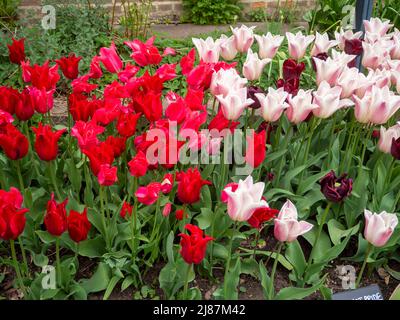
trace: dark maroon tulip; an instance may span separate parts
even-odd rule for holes
[[[348,40],[349,39],[345,40],[345,46],[344,50],[346,54],[353,55],[358,55],[362,54],[363,50],[362,44],[362,40],[358,39],[354,39]]]
[[[299,87],[299,79],[297,78],[293,78],[288,80],[280,79],[277,82],[277,87],[279,88],[283,87],[285,91],[294,96],[297,95]]]
[[[338,178],[336,176],[333,170],[327,174],[320,182],[321,187],[321,191],[327,199],[327,200],[338,203],[344,200],[344,198],[350,196],[352,189],[352,179],[347,179],[347,174],[344,174]]]
[[[392,156],[398,160],[400,160],[400,138],[397,139],[393,138],[391,148],[391,152]]]
[[[259,109],[261,106],[260,102],[259,101],[255,95],[257,93],[264,93],[266,92],[259,87],[255,86],[249,86],[247,90],[247,98],[251,99],[255,102],[253,104],[249,105],[249,108],[255,109]]]
[[[290,59],[288,59],[284,61],[283,66],[283,76],[284,80],[296,79],[300,79],[301,74],[305,68],[305,66],[304,62],[299,63],[298,64],[296,60]]]

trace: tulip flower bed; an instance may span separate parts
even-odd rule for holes
[[[0,87],[0,240],[0,268],[8,271],[0,277],[0,281],[12,282],[20,297],[27,299],[86,299],[99,292],[106,300],[114,292],[130,290],[139,298],[148,298],[149,286],[165,299],[206,299],[198,284],[207,281],[208,299],[238,299],[244,284],[240,278],[259,285],[264,299],[303,299],[317,292],[319,298],[329,299],[333,291],[327,279],[329,271],[337,264],[354,266],[357,278],[352,287],[359,287],[366,276],[382,269],[399,281],[400,230],[397,226],[400,194],[400,124],[398,120],[400,101],[400,31],[391,29],[391,23],[374,18],[365,22],[365,34],[339,30],[334,41],[325,34],[308,35],[287,33],[286,37],[253,34],[253,29],[243,26],[232,30],[233,35],[216,39],[193,39],[194,49],[182,56],[173,48],[156,48],[153,37],[145,42],[134,40],[123,43],[131,59],[122,59],[114,43],[92,59],[89,74],[79,74],[79,58],[73,54],[42,65],[32,64],[25,55],[23,39],[14,39],[9,47],[10,58],[21,76],[20,87]],[[62,76],[68,81],[68,116],[64,124],[55,125],[51,116],[54,95]],[[176,64],[162,63],[167,56],[173,56],[180,61]],[[361,59],[363,71],[355,68],[357,59]]]

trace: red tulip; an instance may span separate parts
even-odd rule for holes
[[[27,121],[31,119],[35,112],[35,104],[32,97],[31,96],[28,88],[26,88],[22,91],[21,96],[21,98],[17,105],[16,104],[15,113],[17,117],[20,121]]]
[[[71,210],[69,215],[68,218],[68,231],[70,238],[74,241],[78,243],[82,241],[87,239],[87,236],[89,231],[91,227],[91,223],[89,221],[87,217],[87,208],[85,208],[83,212],[81,214],[75,211]]]
[[[124,202],[121,209],[120,214],[121,217],[124,218],[125,218],[127,214],[130,216],[132,215],[133,207],[129,204],[130,203]]]
[[[17,106],[21,99],[20,94],[16,89],[9,87],[4,86],[0,86],[0,110],[2,110],[12,115],[15,113],[15,110]]]
[[[141,115],[141,113],[133,113],[127,112],[129,113],[120,113],[120,114],[117,121],[116,127],[118,132],[121,136],[128,137],[128,138],[134,135],[136,131],[136,128],[137,122]]]
[[[74,121],[82,121],[87,122],[91,118],[99,105],[100,101],[93,98],[93,100],[89,100],[86,96],[80,93],[73,93],[68,96],[69,104],[69,110],[71,114]]]
[[[30,66],[28,64],[22,65],[23,73],[25,73],[25,77],[24,82],[31,82],[33,86],[39,89],[44,89],[47,91],[54,89],[60,77],[58,73],[58,65],[54,65],[54,66],[50,68],[48,60],[41,66],[37,64]]]
[[[98,56],[94,56],[96,57],[93,57],[90,66],[90,70],[88,74],[89,78],[96,79],[98,79],[102,77],[103,73],[99,63],[100,61]]]
[[[91,147],[99,145],[98,135],[104,132],[105,128],[97,125],[93,121],[85,122],[81,121],[77,121],[74,126],[71,130],[71,135],[78,140],[78,144],[81,149],[87,149]]]
[[[142,66],[153,65],[157,65],[161,62],[162,58],[161,54],[158,50],[154,45],[155,37],[152,37],[144,43],[139,40],[127,41],[123,43],[128,46],[132,51],[131,57],[138,65]]]
[[[64,233],[67,229],[67,221],[66,206],[68,202],[68,198],[63,202],[59,204],[55,201],[54,196],[54,192],[51,195],[51,200],[48,201],[47,206],[47,210],[44,219],[44,223],[48,232],[54,236],[59,236]]]
[[[240,123],[241,122],[230,121],[225,118],[221,109],[220,108],[217,114],[210,122],[208,126],[208,128],[210,131],[214,129],[220,131],[220,132],[224,130],[229,128],[232,134],[235,129]]]
[[[148,167],[148,163],[146,157],[146,156],[143,152],[139,150],[138,152],[128,164],[129,168],[130,174],[135,177],[140,177],[145,175],[147,171]]]
[[[256,168],[262,164],[265,158],[266,154],[266,131],[264,130],[259,133],[254,132],[254,136],[248,136],[247,139],[247,146],[245,158],[246,162],[247,163],[254,168]]]
[[[163,65],[157,69],[156,74],[157,75],[159,76],[162,81],[167,81],[171,80],[176,77],[176,64],[165,64]]]
[[[180,65],[182,72],[182,74],[186,76],[187,75],[191,72],[194,67],[195,58],[196,54],[196,51],[193,47],[191,50],[186,56],[182,57],[181,62],[180,60]]]
[[[200,200],[200,193],[202,186],[207,185],[213,184],[207,180],[203,180],[200,173],[197,168],[190,168],[185,172],[181,172],[177,173],[176,179],[178,182],[178,187],[177,191],[178,199],[183,203],[188,204],[192,204]]]
[[[9,192],[0,189],[0,238],[4,240],[16,240],[20,234],[24,231],[25,224],[26,222],[25,213],[29,211],[28,209],[21,209],[23,198],[19,190],[15,188],[11,187]]]
[[[204,236],[202,230],[198,227],[194,225],[188,224],[184,228],[189,231],[190,235],[182,233],[178,235],[182,238],[180,243],[181,247],[180,253],[185,262],[189,264],[200,264],[205,256],[208,242],[209,242],[215,239],[206,235]]]
[[[161,190],[161,186],[160,183],[154,182],[153,182],[148,185],[139,187],[135,193],[135,197],[136,196],[138,201],[143,204],[148,205],[154,204],[158,199],[160,190]]]
[[[140,70],[140,68],[136,66],[132,65],[128,63],[125,67],[126,68],[122,71],[118,73],[118,77],[121,82],[126,83],[137,74]]]
[[[42,123],[39,123],[38,128],[32,128],[32,129],[36,135],[36,140],[34,146],[37,153],[40,159],[44,161],[51,161],[57,158],[58,150],[58,141],[63,133],[67,131],[66,129],[53,131],[50,125],[43,126]]]
[[[71,83],[73,93],[89,93],[96,89],[99,86],[96,84],[92,84],[88,82],[90,78],[89,79],[89,75],[85,75],[78,78],[74,79]]]
[[[11,124],[14,120],[13,116],[9,114],[10,113],[4,111],[0,109],[0,127],[4,126],[8,124]]]
[[[251,217],[246,221],[254,228],[255,228],[259,229],[265,222],[269,221],[275,217],[279,212],[279,210],[270,208],[268,207],[263,207],[256,209]]]
[[[99,171],[98,176],[97,174],[99,184],[102,186],[110,186],[114,184],[118,180],[117,173],[117,167],[112,167],[111,165],[107,164],[102,164]]]
[[[172,174],[167,173],[163,178],[162,182],[161,183],[161,191],[164,193],[162,194],[167,194],[171,192],[173,187],[174,182],[174,178]]]
[[[187,76],[187,82],[189,87],[195,90],[205,90],[209,88],[211,83],[212,75],[214,72],[214,70],[211,64],[201,62],[198,66],[191,70],[189,74]]]
[[[105,142],[104,143],[109,145],[112,148],[115,159],[116,158],[120,157],[125,150],[126,148],[126,137],[120,137],[108,136]]]
[[[12,38],[12,43],[11,45],[7,45],[9,52],[9,58],[12,63],[17,64],[21,64],[21,62],[25,61],[25,50],[24,43],[25,39],[23,38],[19,40]]]
[[[162,115],[163,108],[161,100],[161,93],[158,93],[150,92],[139,100],[137,100],[140,106],[140,110],[150,122],[156,121],[160,119]]]
[[[123,63],[121,59],[116,51],[116,47],[114,43],[112,43],[110,47],[111,48],[108,48],[104,47],[100,49],[100,55],[98,59],[102,62],[105,68],[111,73],[117,73],[122,70],[123,66]]]
[[[183,220],[184,216],[187,217],[187,214],[184,213],[186,212],[182,209],[178,209],[180,210],[176,210],[175,214],[175,218],[180,221]]]
[[[55,91],[55,89],[53,89],[48,91],[47,92],[45,88],[39,89],[35,87],[29,87],[26,89],[30,96],[31,102],[38,113],[44,114],[49,112],[53,107],[54,103],[54,99],[53,95]]]
[[[60,67],[65,77],[71,80],[73,80],[77,78],[79,71],[79,63],[82,58],[83,57],[78,57],[73,53],[67,57],[63,57],[57,60],[55,60],[56,62]]]
[[[111,166],[114,160],[114,155],[113,148],[108,145],[110,144],[103,142],[96,146],[91,146],[82,150],[82,151],[89,159],[90,163],[90,167],[94,175],[98,177],[102,165],[107,165]]]
[[[11,124],[7,124],[2,128],[0,128],[0,147],[5,151],[6,156],[12,160],[17,160],[21,159],[27,155],[29,147],[29,142],[27,138],[15,127]]]

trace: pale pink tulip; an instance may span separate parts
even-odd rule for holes
[[[378,146],[379,150],[385,153],[389,154],[391,153],[391,149],[393,138],[396,140],[400,137],[400,122],[396,122],[398,123],[387,129],[385,127],[381,126],[380,131],[380,137],[378,142]]]
[[[378,69],[374,70],[370,69],[366,79],[372,83],[374,85],[380,88],[382,88],[386,86],[390,87],[391,83],[391,79],[392,75],[390,71],[388,70],[383,69],[383,70]]]
[[[296,240],[298,236],[302,235],[308,232],[313,228],[312,224],[305,221],[298,221],[298,214],[297,209],[291,201],[287,199],[287,201],[283,206],[280,211],[277,218],[274,221],[274,235],[277,240],[281,242],[291,242]]]
[[[330,85],[334,85],[338,80],[344,68],[345,67],[339,64],[340,63],[336,63],[330,58],[329,58],[325,61],[321,59],[315,58],[313,58],[315,63],[316,69],[316,79],[317,85],[318,85],[324,81],[328,82]]]
[[[331,55],[334,63],[339,65],[343,67],[345,67],[356,58],[356,55],[351,55],[347,54],[344,52],[339,52],[334,49],[332,49]]]
[[[384,211],[379,214],[373,213],[365,208],[364,214],[365,218],[365,222],[364,235],[365,239],[375,247],[381,247],[385,246],[388,241],[393,233],[398,223],[398,219],[396,215],[392,213],[388,213]]]
[[[312,95],[311,90],[305,91],[301,88],[296,96],[289,95],[288,100],[289,107],[286,110],[286,114],[290,122],[297,124],[305,120],[312,111],[313,110],[318,108],[318,106],[312,102]]]
[[[265,35],[255,35],[255,38],[258,43],[259,47],[259,57],[262,59],[273,59],[275,56],[284,39],[284,37],[279,35],[273,35],[269,32]]]
[[[390,53],[391,59],[396,60],[400,59],[400,31],[396,29],[396,31],[393,35],[392,39],[393,43],[392,50],[391,48]]]
[[[265,121],[269,122],[273,122],[278,121],[285,109],[289,106],[286,102],[287,96],[288,98],[288,93],[282,88],[276,89],[269,87],[267,95],[260,93],[254,94],[259,101],[261,106],[260,111],[261,115]]]
[[[313,91],[314,102],[318,107],[317,109],[311,110],[316,117],[324,119],[328,118],[338,110],[355,104],[349,99],[345,99],[341,100],[340,97],[342,91],[341,87],[337,86],[331,88],[329,84],[324,80],[319,86],[317,91]]]
[[[234,91],[243,88],[248,83],[247,79],[240,77],[235,68],[231,68],[226,70],[221,69],[217,72],[213,73],[210,89],[211,93],[215,96],[220,95],[226,96],[230,91]]]
[[[242,53],[247,52],[250,47],[251,47],[254,41],[254,36],[253,32],[254,28],[257,28],[254,26],[252,27],[248,27],[244,25],[242,25],[239,29],[238,27],[234,28],[230,27],[234,36],[235,46],[237,50],[237,51]]]
[[[328,53],[329,49],[337,45],[338,45],[339,41],[335,40],[330,40],[328,35],[327,33],[321,34],[317,32],[316,31],[316,35],[314,45],[311,51],[311,56],[315,56],[321,53]]]
[[[253,183],[253,179],[251,175],[244,180],[240,180],[235,191],[232,190],[232,185],[228,185],[224,190],[224,194],[227,199],[227,210],[228,214],[233,221],[247,221],[252,215],[256,209],[263,207],[268,207],[268,203],[262,199],[265,184],[262,182]]]
[[[346,98],[350,98],[355,93],[357,89],[361,88],[366,82],[366,78],[364,74],[360,73],[358,69],[356,68],[351,68],[345,67],[336,82],[336,85],[340,86],[342,88],[341,97],[342,99]]]
[[[223,95],[217,95],[216,97],[221,104],[222,111],[224,116],[227,120],[237,120],[241,115],[245,108],[255,102],[251,99],[247,99],[247,88],[240,88],[242,89],[232,90],[224,97]]]
[[[396,90],[399,95],[400,93],[400,72],[395,70],[391,72],[392,77],[391,78],[393,83],[396,87]]]
[[[359,96],[353,95],[353,100],[355,103],[355,116],[357,120],[362,123],[385,124],[397,111],[400,107],[400,97],[391,92],[388,87],[379,88],[374,85],[371,90],[366,92],[364,96],[360,100]]]
[[[219,61],[220,49],[221,51],[220,44],[220,40],[213,41],[215,40],[211,37],[207,37],[206,40],[196,38],[192,38],[192,41],[196,48],[198,52],[199,56],[201,60],[207,63],[215,63]]]
[[[372,18],[368,21],[369,20],[364,20],[364,24],[365,30],[366,32],[375,33],[379,34],[380,36],[384,36],[393,25],[394,24],[391,24],[389,20],[382,21],[381,19],[377,18]]]
[[[314,41],[315,37],[316,36],[312,35],[307,36],[303,35],[301,31],[300,31],[295,34],[288,32],[286,32],[286,37],[288,41],[288,48],[290,57],[296,60],[303,58],[306,52],[308,46]]]
[[[362,30],[355,33],[351,30],[350,29],[345,31],[342,29],[341,28],[339,32],[335,32],[335,39],[338,41],[339,45],[338,43],[339,48],[343,51],[345,48],[345,44],[346,40],[360,39],[363,34]]]
[[[243,74],[248,80],[252,81],[260,79],[261,76],[264,68],[267,64],[271,62],[271,59],[267,58],[268,59],[259,59],[258,54],[253,52],[250,48],[247,53],[246,61],[243,65]]]
[[[382,66],[385,61],[389,58],[390,54],[390,50],[387,48],[383,46],[381,42],[377,42],[372,44],[365,42],[361,43],[364,51],[362,61],[362,65],[366,68],[376,69]]]
[[[220,39],[220,54],[222,58],[228,61],[229,61],[233,60],[236,56],[238,52],[235,45],[235,40],[234,36],[228,37],[227,36],[223,34]]]

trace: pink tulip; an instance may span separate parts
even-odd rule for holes
[[[345,99],[341,100],[340,97],[342,89],[337,86],[331,88],[329,84],[324,80],[319,86],[317,91],[313,92],[314,99],[314,103],[319,107],[312,111],[315,116],[319,118],[325,119],[329,117],[333,114],[338,110],[355,104],[349,99]]]
[[[273,35],[269,32],[265,35],[256,35],[254,36],[259,46],[259,57],[262,59],[273,59],[275,56],[284,39],[284,37],[279,35]]]
[[[382,46],[382,42],[378,42],[371,44],[366,42],[362,42],[364,43],[362,44],[364,52],[362,60],[362,65],[366,68],[376,69],[382,66],[382,65],[390,56],[390,49],[386,47]]]
[[[362,23],[364,23],[365,30],[366,32],[375,33],[379,34],[380,36],[384,36],[393,25],[392,23],[391,25],[389,20],[382,21],[381,19],[377,18],[371,18],[370,21],[366,20]]]
[[[286,103],[287,96],[288,98],[288,93],[282,88],[276,89],[269,87],[267,95],[260,93],[254,94],[259,101],[261,106],[260,110],[261,114],[265,121],[269,122],[273,122],[278,121],[285,109],[290,106]]]
[[[340,32],[335,32],[335,38],[338,42],[338,44],[339,48],[343,51],[345,48],[345,44],[346,40],[360,39],[363,34],[363,32],[361,31],[355,33],[354,34],[352,30],[348,30],[344,31],[345,30],[341,29]]]
[[[223,139],[222,137],[213,137],[209,136],[206,142],[206,150],[209,155],[214,155],[218,154],[221,148],[221,144]]]
[[[172,208],[172,205],[169,201],[164,207],[162,211],[162,215],[165,217],[168,217],[170,213]]]
[[[242,88],[235,90],[231,90],[225,97],[221,95],[217,95],[216,97],[221,104],[222,111],[224,116],[227,120],[237,120],[240,116],[246,107],[250,105],[255,101],[247,98],[247,88]]]
[[[380,88],[373,86],[371,90],[367,92],[361,99],[355,95],[353,95],[353,99],[355,103],[355,116],[358,122],[364,123],[385,124],[397,111],[400,107],[400,96],[394,95],[394,93],[390,91],[388,87]]]
[[[286,114],[290,122],[297,124],[305,120],[313,110],[318,108],[318,106],[312,102],[312,95],[311,90],[305,91],[301,88],[296,96],[289,95],[288,102],[289,106],[286,110]]]
[[[400,31],[397,30],[394,34],[392,38],[393,44],[392,48],[390,51],[390,56],[392,60],[399,60],[400,58]]]
[[[391,148],[393,140],[393,139],[397,140],[400,136],[400,122],[396,122],[398,123],[388,129],[384,128],[386,127],[381,126],[380,131],[380,137],[378,142],[378,146],[379,150],[385,153],[390,154],[391,152]]]
[[[396,214],[388,213],[384,211],[379,214],[370,212],[369,210],[365,209],[364,213],[365,219],[365,223],[364,236],[367,241],[376,247],[382,247],[386,245],[398,223],[398,219]]]
[[[234,36],[235,46],[237,50],[237,51],[242,53],[247,52],[250,47],[251,47],[254,41],[254,37],[253,32],[255,26],[251,27],[250,28],[244,25],[243,25],[239,28],[233,28],[231,27],[232,32]]]
[[[238,52],[235,45],[235,38],[236,37],[232,36],[228,38],[226,35],[222,34],[220,40],[220,54],[222,58],[228,61],[229,61],[233,60],[236,56]]]
[[[316,36],[313,48],[312,47],[311,54],[313,56],[315,56],[321,53],[328,53],[329,49],[335,46],[340,42],[336,40],[330,40],[328,35],[327,33],[321,34],[317,32],[316,31]]]
[[[321,59],[315,58],[313,58],[316,68],[316,79],[317,85],[319,85],[324,81],[325,81],[331,85],[334,85],[337,81],[341,74],[344,67],[339,64],[334,62],[331,58],[329,58],[325,61]]]
[[[113,167],[108,164],[103,164],[100,166],[100,170],[97,177],[98,177],[98,181],[101,186],[110,186],[114,184],[118,179],[117,174],[117,167]]]
[[[260,79],[261,76],[264,68],[267,64],[271,62],[271,59],[259,59],[258,54],[253,52],[250,48],[247,53],[246,61],[245,62],[243,66],[243,74],[248,80],[252,81]]]
[[[314,41],[315,37],[314,35],[304,36],[300,31],[295,34],[288,32],[286,32],[286,37],[288,41],[288,48],[290,57],[296,60],[303,58],[306,52],[308,46]]]
[[[216,63],[219,61],[220,49],[220,40],[218,40],[214,41],[212,37],[207,37],[207,39],[205,40],[196,38],[192,38],[192,41],[196,48],[198,52],[200,58],[203,62],[210,63]]]
[[[227,198],[227,208],[228,214],[233,221],[247,221],[252,215],[256,209],[264,207],[269,207],[266,201],[262,199],[265,184],[262,182],[253,183],[253,179],[252,176],[248,176],[245,180],[239,180],[237,188],[233,188],[228,185],[224,190],[224,194]]]
[[[280,211],[277,218],[274,221],[274,235],[277,240],[281,242],[291,242],[296,240],[298,236],[302,235],[310,231],[313,227],[313,225],[305,221],[298,221],[298,214],[297,209],[291,201],[287,199],[287,201],[283,206]]]
[[[366,82],[367,81],[365,75],[359,72],[360,71],[356,68],[351,68],[345,67],[336,82],[336,85],[340,86],[342,88],[341,97],[342,99],[346,98],[350,98],[355,93],[357,89],[361,88]]]
[[[99,59],[107,70],[112,73],[117,73],[122,70],[123,66],[122,60],[121,59],[116,51],[116,47],[114,43],[114,41],[108,49],[104,47],[100,49],[100,54]]]
[[[399,95],[400,93],[400,72],[396,70],[395,70],[391,72],[392,78],[391,76],[392,81],[396,87],[396,90]]]
[[[244,78],[240,77],[236,70],[233,68],[225,70],[221,69],[217,72],[213,72],[210,88],[211,93],[215,96],[219,95],[226,96],[230,91],[234,91],[239,89],[244,88],[248,81]]]

